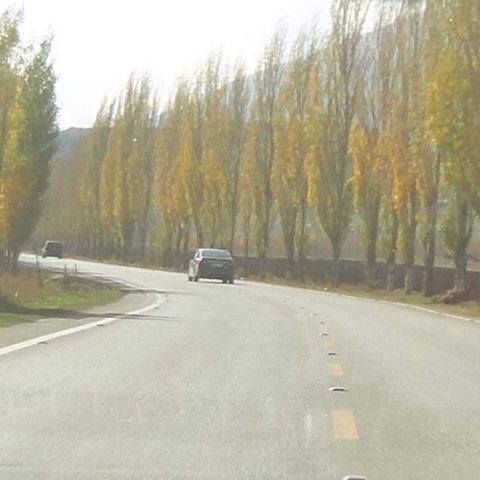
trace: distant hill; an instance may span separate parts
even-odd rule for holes
[[[72,193],[76,190],[71,186],[78,182],[83,165],[75,165],[74,153],[76,148],[87,136],[91,129],[85,128],[70,128],[59,133],[58,140],[58,149],[52,161],[52,166],[49,187],[43,199],[44,212],[32,239],[31,246],[42,245],[46,238],[56,238],[64,240],[67,232],[75,227],[74,219],[70,218],[71,214],[71,208],[65,209],[61,207],[72,204]],[[356,259],[363,258],[364,246],[354,227],[345,243],[343,251],[343,258]],[[322,258],[330,258],[331,254],[330,244],[325,235],[320,232],[317,239],[313,242],[311,254],[315,257]],[[469,262],[469,268],[474,269],[480,268],[480,226],[475,231],[468,252],[477,260]],[[271,252],[272,256],[282,256],[284,251],[280,231],[276,229],[272,238]],[[451,260],[443,242],[439,240],[437,246],[437,261],[441,264],[451,265]],[[423,252],[422,247],[419,243],[417,250],[417,262],[421,264]],[[317,225],[316,215],[312,214],[311,225]]]
[[[51,162],[51,171],[48,188],[42,200],[44,206],[43,213],[32,239],[31,247],[38,246],[42,244],[44,240],[53,236],[63,240],[62,232],[57,232],[58,228],[63,228],[62,225],[71,228],[68,217],[70,210],[66,211],[61,207],[71,203],[72,186],[78,179],[78,165],[74,165],[75,159],[75,150],[80,143],[86,138],[90,130],[87,128],[71,128],[59,132],[57,139],[58,148]]]
[[[55,169],[55,163],[64,161],[69,158],[71,158],[77,143],[86,137],[90,129],[86,128],[79,128],[73,127],[66,130],[61,131],[58,136],[58,149],[53,159],[53,164]]]

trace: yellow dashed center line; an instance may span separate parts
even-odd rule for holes
[[[359,438],[358,431],[356,425],[355,419],[352,411],[346,410],[332,410],[332,415],[334,434],[336,439],[349,440],[358,440]]]
[[[323,344],[326,349],[330,349],[334,347],[335,345],[334,340],[330,338],[324,340]]]
[[[342,376],[343,374],[343,368],[341,364],[328,364],[328,369],[330,377],[331,376]]]

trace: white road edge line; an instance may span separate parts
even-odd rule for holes
[[[393,305],[425,312],[427,313],[463,321],[468,322],[480,323],[480,321],[478,321],[473,318],[452,314],[429,308],[405,303],[385,300],[376,299],[367,297],[349,295],[347,294],[342,294],[334,293],[334,295],[341,297],[357,300],[366,300],[371,302],[380,303],[388,305]],[[334,292],[319,291],[319,293],[326,295],[332,294]]]
[[[480,320],[474,319],[476,318],[452,314],[420,306],[399,302],[384,300],[361,296],[357,296],[346,294],[312,289],[299,287],[294,287],[286,285],[269,284],[267,283],[250,281],[251,284],[258,283],[264,285],[279,286],[287,288],[296,288],[301,289],[304,291],[314,292],[328,296],[334,296],[338,297],[371,302],[397,306],[405,308],[408,308],[432,314],[473,323],[480,324]]]
[[[58,331],[50,334],[45,335],[21,342],[1,348],[0,349],[0,357],[5,355],[37,345],[41,342],[45,342],[65,336],[73,334],[93,328],[100,324],[105,325],[117,321],[130,315],[135,315],[145,313],[149,311],[154,310],[164,303],[164,297],[160,298],[154,303],[140,309],[128,312],[117,316],[91,322],[80,326]]]
[[[333,294],[337,296],[357,300],[366,300],[371,302],[380,303],[388,305],[393,305],[425,312],[431,314],[469,322],[480,323],[480,321],[475,320],[474,318],[442,312],[438,310],[432,309],[425,307],[410,304],[399,302],[386,300],[376,299],[367,297],[357,296],[345,294],[340,294],[332,292],[318,291],[325,295]]]

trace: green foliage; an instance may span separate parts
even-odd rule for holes
[[[56,149],[55,141],[57,134],[57,111],[55,91],[56,78],[50,58],[51,39],[47,38],[34,48],[21,48],[19,33],[21,13],[6,11],[0,20],[0,82],[4,88],[0,100],[1,125],[0,152],[0,216],[2,243],[8,254],[11,269],[15,270],[20,249],[29,238],[40,215],[42,206],[41,199],[47,186],[50,169],[50,161]]]
[[[331,29],[321,37],[315,28],[306,30],[289,46],[283,28],[278,28],[250,76],[240,63],[232,69],[219,54],[211,55],[192,77],[180,79],[161,111],[151,82],[145,77],[131,77],[122,94],[101,106],[93,128],[75,155],[81,187],[70,181],[72,203],[64,206],[72,226],[70,238],[80,253],[127,259],[159,258],[169,264],[195,246],[244,247],[245,255],[253,242],[258,256],[265,258],[269,252],[272,232],[280,231],[290,266],[305,259],[308,246],[306,224],[314,210],[318,219],[309,234],[321,231],[329,238],[335,261],[341,257],[343,243],[354,226],[351,222],[355,207],[359,215],[358,228],[365,244],[369,281],[374,281],[377,250],[387,259],[391,280],[397,260],[404,261],[412,272],[420,232],[429,268],[434,268],[438,199],[455,204],[460,193],[477,214],[480,210],[480,82],[480,11],[477,0],[442,0],[377,2],[375,27],[366,34],[370,0],[334,0]],[[5,94],[10,81],[21,86],[19,65],[0,75],[0,115],[8,110],[8,123],[20,140],[26,107]],[[441,232],[447,243],[464,257],[469,230],[458,225],[466,218],[462,209],[451,207],[442,221]],[[15,168],[11,169],[11,188],[18,188],[18,194],[8,196],[12,204],[26,198],[21,188],[35,188],[14,179],[27,175],[29,150],[12,150],[11,142],[0,143],[0,154],[16,152]],[[6,17],[11,33],[6,35],[6,66],[18,56],[14,17]]]
[[[441,237],[445,245],[453,256],[461,255],[465,255],[466,250],[473,233],[474,223],[474,217],[473,212],[463,194],[456,194],[451,197],[451,200],[440,218],[439,231]]]

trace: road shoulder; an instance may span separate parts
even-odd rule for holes
[[[22,323],[0,328],[0,348],[12,345],[39,337],[72,328],[81,326],[92,322],[98,320],[99,322],[103,319],[121,316],[133,310],[142,308],[151,304],[157,300],[157,296],[150,293],[130,293],[124,296],[118,301],[114,303],[93,308],[83,312],[72,312],[72,315],[50,318],[43,318],[34,322]]]

